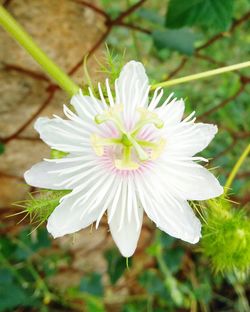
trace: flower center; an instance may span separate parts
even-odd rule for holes
[[[154,113],[142,108],[136,109],[140,114],[140,118],[131,131],[126,131],[120,114],[124,108],[120,105],[116,105],[115,107],[110,108],[103,113],[95,116],[95,123],[100,124],[107,122],[113,122],[119,134],[118,138],[111,137],[111,138],[102,137],[96,134],[91,135],[91,143],[95,152],[98,156],[102,156],[104,153],[104,147],[111,146],[116,147],[120,147],[121,153],[115,157],[114,164],[117,169],[124,170],[131,170],[138,169],[141,163],[146,161],[155,159],[159,157],[163,150],[165,145],[165,140],[162,138],[155,142],[139,139],[138,135],[144,126],[152,123],[157,129],[161,129],[164,125],[161,119]]]

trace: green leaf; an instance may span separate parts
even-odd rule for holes
[[[195,287],[194,292],[195,296],[197,300],[202,301],[208,304],[211,301],[212,297],[212,292],[211,285],[206,281],[198,285],[200,286],[196,288]]]
[[[108,263],[108,272],[111,284],[115,284],[117,281],[122,275],[126,268],[125,261],[124,257],[121,256],[119,252],[115,249],[110,249],[105,253],[105,257]]]
[[[12,273],[11,275],[11,271],[7,270],[9,269],[1,268],[0,271],[0,283],[1,285],[6,284],[10,284],[12,282],[13,278]]]
[[[6,269],[1,269],[0,272],[0,311],[6,311],[6,310],[10,311],[17,306],[18,306],[24,303],[26,298],[26,294],[25,293],[20,286],[16,285],[13,280],[13,277],[10,271]]]
[[[165,298],[167,294],[166,295],[166,291],[163,280],[160,277],[156,271],[150,270],[146,270],[148,271],[143,272],[141,276],[139,278],[139,282],[147,291],[150,295],[158,295],[163,298]]]
[[[176,248],[168,250],[165,252],[164,253],[164,259],[171,273],[174,274],[178,272],[181,268],[183,258],[184,254],[184,250],[180,247],[176,247]]]
[[[1,237],[0,240],[0,253],[4,255],[6,258],[11,259],[13,258],[13,255],[16,249],[16,247],[14,243],[9,239],[6,237]]]
[[[86,311],[89,312],[105,312],[104,305],[101,299],[97,297],[88,295],[88,296],[85,297]]]
[[[156,48],[160,50],[163,49],[168,49],[177,51],[184,54],[191,55],[194,51],[194,44],[196,37],[192,31],[188,29],[184,28],[183,29],[175,30],[159,30],[153,31],[152,35],[154,44]]]
[[[7,288],[6,285],[0,285],[0,311],[6,311],[6,309],[10,310],[24,303],[26,298],[26,296],[24,292],[21,288],[16,285],[11,283],[10,285],[9,283]]]
[[[101,275],[97,273],[93,273],[81,279],[80,286],[79,285],[80,291],[96,296],[102,296],[103,294],[103,286],[101,280]]]
[[[34,236],[30,235],[31,230],[29,229],[24,229],[19,235],[19,241],[22,243],[19,243],[17,248],[14,254],[16,259],[20,261],[25,260],[41,249],[44,248],[50,247],[51,243],[51,240],[49,239],[48,232],[44,229],[38,229],[36,233],[38,235]]]
[[[4,153],[5,149],[5,148],[4,144],[0,142],[0,155]]]
[[[166,18],[166,26],[172,28],[180,28],[184,26],[190,26],[194,25],[209,26],[220,31],[224,31],[227,30],[232,20],[233,8],[233,0],[193,0],[185,1],[175,0],[171,0],[169,4],[167,13]]]
[[[177,239],[163,232],[161,232],[160,235],[160,241],[163,248],[169,248],[167,249],[171,248],[176,240]]]
[[[144,300],[138,301],[134,301],[133,303],[129,303],[125,304],[122,306],[122,311],[120,312],[136,312],[141,311],[145,312],[149,310],[147,309],[148,310],[144,309],[147,307],[147,303],[146,298],[144,302]],[[155,311],[159,312],[158,309]]]

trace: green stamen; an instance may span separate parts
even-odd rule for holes
[[[121,141],[120,139],[112,138],[103,138],[95,134],[94,133],[91,137],[91,143],[93,148],[95,152],[98,156],[102,156],[104,152],[104,151],[103,147],[106,146],[115,145],[121,143]]]
[[[154,113],[146,110],[142,108],[139,108],[138,111],[141,115],[141,117],[140,119],[133,130],[132,134],[136,135],[145,125],[149,124],[153,124],[156,128],[161,129],[164,125],[163,121]]]
[[[104,122],[111,121],[116,125],[118,129],[121,133],[125,132],[122,122],[121,118],[120,118],[119,114],[122,110],[122,106],[120,105],[109,109],[110,110],[105,111],[104,114],[97,114],[95,117],[95,122],[98,124],[100,124]]]

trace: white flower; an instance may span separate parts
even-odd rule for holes
[[[206,169],[196,162],[207,159],[193,156],[205,148],[213,138],[217,131],[217,126],[194,122],[193,113],[183,121],[184,105],[183,100],[172,99],[172,94],[160,107],[156,107],[163,95],[163,89],[156,90],[150,103],[148,102],[149,84],[143,65],[133,60],[125,65],[115,84],[115,100],[112,96],[108,81],[106,81],[106,89],[109,104],[105,99],[99,83],[100,100],[96,99],[90,89],[90,96],[84,96],[81,91],[70,100],[75,112],[64,106],[65,120],[57,116],[53,119],[39,118],[35,124],[35,128],[40,134],[41,139],[54,149],[67,152],[67,157],[60,159],[47,159],[35,165],[25,173],[25,181],[32,186],[57,190],[73,190],[62,198],[59,205],[53,212],[48,220],[47,228],[54,238],[81,230],[96,221],[96,227],[107,210],[109,227],[114,240],[123,256],[128,257],[134,253],[141,229],[144,209],[150,219],[154,221],[159,228],[170,235],[191,243],[197,243],[200,237],[201,224],[186,200],[204,200],[222,195],[223,190],[216,178]]]

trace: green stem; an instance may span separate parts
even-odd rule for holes
[[[52,294],[49,289],[44,278],[41,278],[40,274],[39,274],[31,261],[31,260],[28,259],[24,264],[24,262],[22,263],[25,268],[27,268],[33,277],[36,283],[37,288],[39,288],[43,293],[44,297],[44,301],[47,305],[50,301],[50,300],[55,298],[55,295]],[[32,253],[32,251],[30,247],[28,246],[22,241],[18,239],[13,239],[13,240],[20,248],[25,250],[29,253]]]
[[[239,169],[250,152],[250,145],[249,143],[237,161],[232,170],[225,184],[224,189],[225,189],[224,194],[226,195]]]
[[[159,267],[165,278],[166,279],[172,278],[172,275],[169,270],[168,267],[165,262],[163,256],[163,252],[160,239],[161,234],[160,230],[156,229],[156,239],[158,246],[158,248],[157,252],[156,257]]]
[[[248,62],[245,62],[233,65],[223,67],[196,74],[190,75],[183,77],[163,82],[155,84],[151,86],[151,90],[153,90],[157,88],[158,87],[165,87],[184,83],[195,80],[201,79],[212,76],[222,74],[224,73],[233,71],[248,67],[250,67],[250,61],[246,61]]]
[[[44,280],[39,274],[36,270],[31,262],[32,261],[28,261],[28,263],[26,263],[26,267],[29,271],[33,277],[36,282],[36,287],[40,289],[43,293],[43,297],[44,301],[45,304],[49,304],[51,300],[51,299],[55,298],[55,295],[52,293],[51,293]]]
[[[26,32],[22,27],[8,12],[3,6],[0,6],[0,24],[20,45],[38,62],[45,72],[47,72],[56,82],[59,86],[63,89],[71,96],[78,92],[79,88],[53,61],[36,45],[33,40]]]
[[[177,281],[170,271],[166,263],[165,262],[163,255],[163,250],[160,239],[161,235],[161,231],[157,229],[156,232],[156,240],[158,247],[156,256],[155,256],[159,266],[160,270],[161,271],[163,275],[165,280],[164,283],[166,288],[168,289],[175,304],[179,305],[181,303],[182,299],[182,295],[178,286],[178,282]]]

